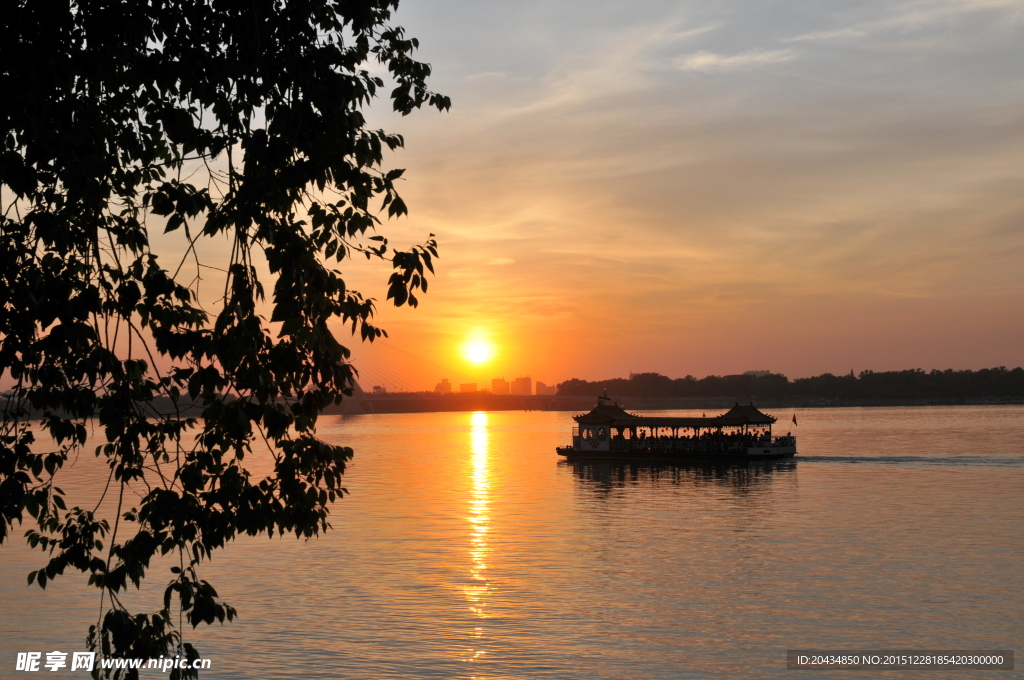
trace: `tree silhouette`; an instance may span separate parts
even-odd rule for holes
[[[28,516],[38,524],[26,536],[50,561],[27,578],[42,587],[68,569],[80,569],[101,592],[104,613],[88,635],[90,647],[110,657],[198,656],[176,624],[179,611],[192,626],[233,618],[234,611],[198,573],[203,561],[239,534],[315,535],[328,528],[329,505],[345,493],[341,480],[352,449],[327,444],[314,436],[317,414],[349,392],[354,380],[348,352],[329,328],[337,318],[368,341],[384,332],[373,325],[374,301],[347,287],[335,264],[359,255],[391,263],[388,299],[415,307],[437,249],[433,237],[407,251],[393,251],[376,231],[382,211],[393,218],[407,213],[395,185],[403,171],[383,169],[384,152],[404,145],[400,136],[369,128],[362,112],[386,85],[371,68],[387,69],[394,109],[404,115],[424,105],[447,111],[450,101],[426,88],[431,67],[410,57],[419,44],[389,23],[398,0],[73,0],[63,3],[15,0],[0,19],[0,81],[3,142],[0,158],[0,370],[5,391],[0,448],[0,543]],[[71,454],[84,445],[91,417],[106,437],[96,453],[109,467],[108,492],[119,504],[113,527],[92,508],[68,508],[53,478]],[[132,615],[117,595],[142,581],[155,555],[178,556],[160,612]],[[275,461],[271,475],[256,479],[245,466],[255,444],[266,446]],[[200,298],[200,281],[220,276],[216,301]],[[182,415],[186,402],[201,407],[201,419]],[[230,253],[223,262],[209,260],[218,249]],[[258,272],[272,285],[268,301]],[[174,670],[171,677],[195,676],[194,671]],[[134,508],[126,489],[142,495]],[[136,678],[137,670],[109,672]]]

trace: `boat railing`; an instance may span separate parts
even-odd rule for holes
[[[795,446],[795,438],[791,436],[778,436],[770,439],[766,437],[720,438],[706,438],[694,439],[665,437],[661,438],[614,438],[608,443],[611,451],[627,452],[646,451],[657,452],[661,451],[672,452],[744,452],[750,447],[761,447],[770,448]],[[574,446],[579,449],[579,439],[574,436]]]
[[[700,439],[696,440],[678,439],[634,438],[636,439],[618,439],[610,441],[610,451],[663,451],[686,452],[715,452],[723,450],[723,444],[735,444],[737,449],[746,447],[739,446],[740,442],[724,442],[713,439]]]

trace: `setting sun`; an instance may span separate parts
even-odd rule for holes
[[[490,359],[494,354],[494,348],[492,344],[483,340],[471,340],[465,344],[463,348],[465,357],[471,362],[477,364],[483,363]]]

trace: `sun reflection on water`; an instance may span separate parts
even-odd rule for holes
[[[473,413],[471,420],[471,467],[472,486],[470,492],[469,512],[470,534],[470,554],[471,560],[470,575],[474,583],[468,586],[464,590],[472,611],[481,618],[488,618],[484,609],[488,585],[486,576],[488,549],[487,539],[490,519],[489,504],[490,486],[488,414],[484,413]]]
[[[474,413],[471,418],[470,443],[472,485],[470,489],[468,521],[470,525],[469,552],[471,560],[469,572],[471,582],[463,588],[470,609],[476,617],[483,619],[489,618],[486,608],[489,586],[486,573],[489,550],[488,537],[490,518],[490,480],[488,415],[484,413]],[[468,660],[477,660],[486,653],[480,649],[469,649]],[[483,635],[483,629],[477,626],[471,636],[479,640]]]

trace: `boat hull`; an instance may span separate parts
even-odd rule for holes
[[[557,447],[556,452],[570,460],[645,460],[723,462],[761,461],[793,458],[796,454],[796,446],[787,447],[766,447],[748,448],[746,452],[704,452],[692,451],[688,452],[670,451],[593,451],[579,450],[572,447]]]

